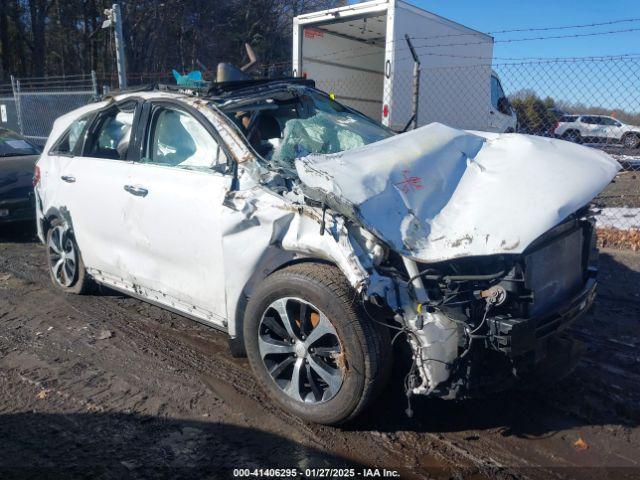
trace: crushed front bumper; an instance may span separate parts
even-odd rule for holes
[[[517,358],[525,356],[534,356],[531,360],[535,363],[542,361],[547,354],[549,340],[557,334],[561,332],[590,309],[595,299],[597,282],[594,276],[590,276],[580,291],[570,299],[554,310],[551,314],[541,315],[530,318],[508,318],[497,316],[488,320],[489,324],[492,347],[502,352],[511,358]]]

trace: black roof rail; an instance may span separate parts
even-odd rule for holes
[[[162,91],[181,94],[205,97],[206,96],[226,96],[224,95],[238,92],[244,89],[254,89],[262,87],[267,88],[280,84],[295,84],[312,87],[315,87],[315,81],[309,79],[297,77],[281,77],[276,78],[233,81],[214,83],[210,86],[202,87],[191,87],[180,85],[156,83],[151,83],[123,89],[113,89],[100,97],[95,101],[105,100],[126,93],[134,93],[156,91]]]
[[[315,87],[315,81],[304,78],[296,77],[282,77],[278,78],[247,80],[233,81],[213,83],[209,90],[209,94],[212,95],[220,96],[248,88],[254,89],[261,87],[270,87],[275,84],[292,83],[306,86]]]

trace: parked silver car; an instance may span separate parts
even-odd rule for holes
[[[119,94],[58,118],[36,169],[38,231],[47,251],[52,283],[63,292],[86,293],[93,281],[170,309],[228,333],[233,353],[247,355],[254,373],[280,406],[307,420],[329,424],[346,421],[359,414],[388,381],[392,359],[391,338],[404,342],[409,361],[403,384],[407,394],[456,399],[510,386],[516,379],[551,380],[568,371],[575,359],[573,341],[560,332],[591,307],[595,293],[595,235],[588,204],[615,176],[619,165],[605,153],[566,142],[514,134],[468,133],[436,123],[399,135],[315,89],[310,81],[293,79],[285,81],[247,81],[217,85],[204,96],[153,90]]]
[[[554,129],[554,136],[578,143],[587,142],[621,143],[628,148],[638,148],[640,145],[640,127],[623,123],[622,121],[612,117],[600,115],[563,115],[559,120]]]

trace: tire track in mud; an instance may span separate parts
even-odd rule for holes
[[[193,326],[191,321],[172,314],[168,315],[169,321],[179,323],[179,329],[174,329],[161,322],[153,320],[139,311],[158,309],[133,299],[109,296],[101,297],[88,296],[76,297],[61,295],[45,286],[49,280],[42,273],[32,270],[24,273],[11,261],[5,270],[39,287],[28,289],[38,295],[48,297],[52,294],[58,296],[57,301],[64,304],[63,310],[72,310],[79,319],[90,323],[94,329],[103,328],[114,329],[125,349],[136,350],[142,349],[188,373],[189,377],[195,376],[208,388],[213,395],[220,398],[228,405],[233,405],[245,423],[257,425],[291,437],[293,431],[295,439],[317,448],[336,452],[347,458],[357,461],[367,460],[357,455],[353,445],[344,440],[336,442],[335,432],[316,426],[307,424],[275,407],[266,397],[251,375],[245,362],[232,359],[221,351],[227,348],[223,335],[204,327],[181,329],[187,325]],[[372,444],[363,448],[386,465],[392,462],[401,465],[405,458],[397,458],[393,462],[394,451]],[[103,392],[94,393],[97,397],[109,390],[107,386]],[[45,305],[52,298],[41,299]],[[97,319],[103,319],[99,326],[95,325]]]
[[[10,261],[3,269],[37,286],[33,293],[59,296],[64,305],[82,320],[95,323],[95,319],[104,318],[99,327],[114,329],[126,348],[149,351],[196,377],[217,397],[221,398],[227,405],[240,406],[241,418],[249,424],[267,425],[270,430],[290,436],[319,448],[339,454],[348,459],[365,463],[378,459],[378,465],[397,467],[407,463],[406,448],[397,449],[393,436],[359,431],[347,431],[305,423],[281,410],[271,403],[253,377],[246,362],[230,358],[224,334],[196,324],[189,320],[128,297],[114,296],[66,296],[50,291],[46,270],[34,263],[27,263],[27,269],[18,262]],[[431,467],[449,466],[454,459],[458,464],[466,464],[469,471],[494,472],[502,466],[487,462],[434,436],[430,438],[431,448],[436,452],[419,449],[413,462],[415,469],[425,464]],[[367,452],[365,458],[360,452]]]
[[[184,318],[131,298],[106,292],[102,295],[76,297],[59,294],[50,286],[39,245],[0,245],[0,275],[5,271],[13,276],[7,289],[0,284],[0,300],[7,300],[0,308],[0,322],[13,324],[24,319],[25,328],[0,333],[0,358],[16,354],[9,351],[13,348],[47,353],[47,341],[29,333],[26,328],[38,329],[53,317],[62,327],[85,328],[89,339],[78,337],[54,342],[62,357],[76,348],[82,356],[61,360],[62,384],[52,386],[63,392],[72,392],[75,403],[87,400],[82,396],[89,387],[94,405],[104,404],[113,411],[144,411],[155,408],[158,415],[211,415],[210,419],[222,419],[276,433],[301,444],[357,462],[395,468],[404,465],[403,474],[420,478],[425,469],[439,469],[461,478],[483,476],[504,478],[541,477],[554,474],[550,469],[522,470],[523,467],[544,464],[544,455],[557,456],[568,465],[580,464],[580,458],[572,458],[572,452],[563,450],[573,439],[539,438],[532,444],[505,433],[497,418],[501,413],[485,413],[482,403],[467,404],[466,409],[477,409],[480,419],[460,427],[447,425],[439,432],[440,421],[432,419],[429,409],[435,406],[433,416],[450,418],[455,425],[457,415],[469,415],[463,407],[423,402],[425,409],[413,422],[402,416],[402,395],[394,395],[377,403],[361,422],[342,428],[336,428],[307,424],[281,410],[270,401],[254,379],[247,362],[232,358],[228,352],[225,335]],[[559,418],[558,423],[577,424],[567,416],[582,416],[580,400],[571,395],[515,397],[514,402],[523,402],[522,410],[543,422],[546,416]],[[589,331],[580,331],[586,341],[594,346],[596,356],[608,350],[630,355],[630,347],[618,345]],[[589,362],[596,362],[593,355],[579,367],[578,377],[568,384],[574,386],[589,378]],[[34,377],[29,379],[49,389],[51,380],[42,370],[33,369]],[[596,404],[610,399],[608,393],[597,387],[584,393],[597,398]],[[112,330],[115,336],[100,343],[92,339],[102,330]],[[629,447],[637,450],[640,440],[635,430],[628,437]],[[598,424],[605,422],[596,418],[593,430],[599,436]],[[622,438],[626,432],[617,429],[615,435]],[[93,367],[92,375],[81,373]],[[573,429],[560,435],[573,435]],[[636,375],[627,368],[625,374]],[[143,374],[150,378],[135,379]]]

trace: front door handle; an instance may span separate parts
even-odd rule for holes
[[[145,188],[141,186],[135,185],[124,185],[124,190],[132,194],[132,195],[144,197],[148,194],[148,190]]]
[[[76,180],[74,176],[66,175],[62,175],[61,178],[64,181],[68,183],[74,183]]]

